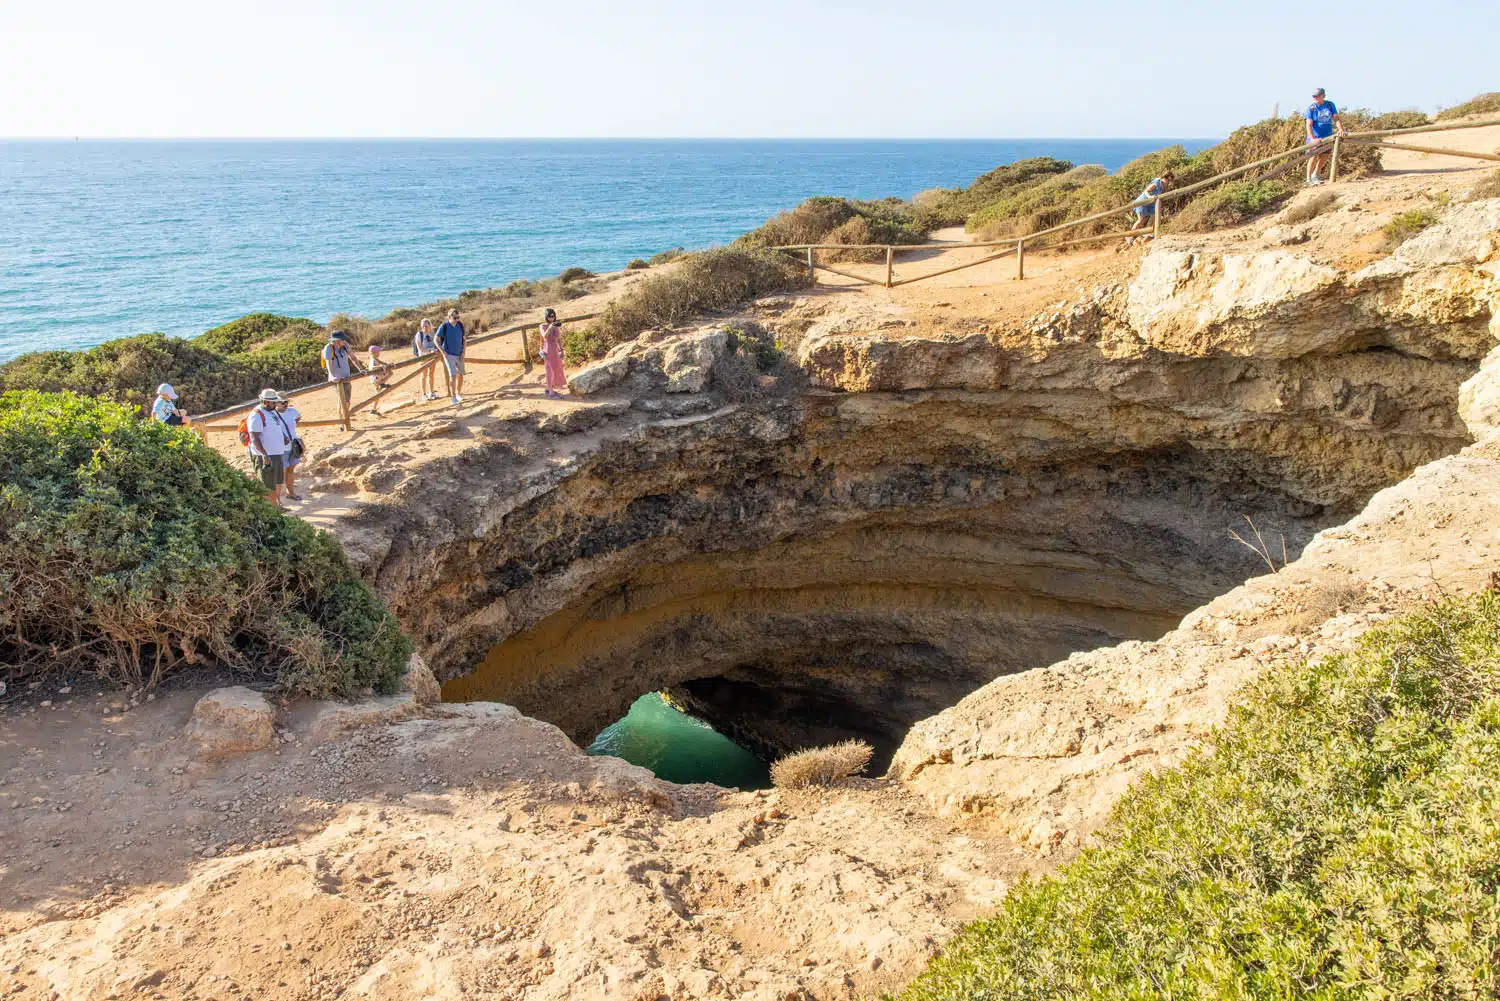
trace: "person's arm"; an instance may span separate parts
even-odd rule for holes
[[[261,423],[261,430],[257,430],[255,424],[257,415],[252,416],[248,426],[251,441],[251,449],[254,454],[262,456],[266,455],[262,439],[262,432],[265,426],[263,420]]]
[[[1310,108],[1305,117],[1305,130],[1307,139],[1315,139],[1313,128],[1313,114]]]
[[[1342,122],[1341,116],[1336,110],[1332,117],[1332,123],[1334,127],[1336,135],[1341,136],[1344,134],[1344,128]]]

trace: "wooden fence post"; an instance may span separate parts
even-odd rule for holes
[[[893,260],[894,248],[888,245],[886,248],[886,278],[885,285],[888,289],[892,287],[893,277]]]
[[[1025,241],[1022,239],[1017,242],[1017,268],[1016,279],[1020,280],[1024,279],[1024,271]]]
[[[815,286],[816,282],[816,271],[813,247],[807,248],[807,264],[809,279]]]
[[[1159,194],[1155,200],[1153,208],[1153,218],[1152,237],[1154,242],[1159,236],[1162,207],[1162,202]]]
[[[346,432],[351,431],[351,420],[346,392],[351,383],[341,382],[334,383],[334,388],[337,396],[342,430]]]
[[[1337,182],[1338,161],[1339,157],[1341,135],[1335,134],[1330,166],[1329,177],[1328,183],[1332,184]]]

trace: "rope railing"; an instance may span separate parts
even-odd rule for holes
[[[529,370],[532,361],[525,334],[537,324],[527,323],[469,337],[466,342],[465,359],[467,363],[525,365]],[[349,405],[341,389],[336,393],[341,416],[336,420],[301,421],[299,427],[340,426],[346,431],[351,429],[353,414],[374,404],[393,390],[443,362],[441,352],[411,358],[385,366],[387,373],[416,366],[415,370],[356,404]],[[188,422],[206,442],[207,433],[237,431],[237,424],[213,424],[209,422],[248,413],[258,405],[259,400],[252,400],[230,407],[190,417]],[[522,358],[518,360],[469,358],[468,348],[514,333],[521,333]],[[326,380],[281,393],[284,398],[292,399],[354,383],[368,376],[368,371],[346,377]],[[590,313],[561,319],[559,323],[575,323],[597,318],[600,313]]]
[[[822,270],[871,285],[893,288],[978,266],[1014,255],[1017,259],[1016,279],[1023,279],[1026,250],[1054,250],[1099,241],[1145,237],[1146,232],[1134,230],[1116,231],[1037,246],[1037,240],[1123,214],[1133,214],[1144,205],[1152,206],[1151,238],[1159,237],[1164,204],[1281,161],[1331,153],[1329,181],[1336,183],[1339,153],[1342,144],[1463,157],[1500,163],[1500,154],[1391,143],[1375,137],[1500,126],[1500,117],[1475,121],[1338,134],[1323,143],[1301,145],[1222,172],[1210,178],[1191,184],[1013,239],[998,241],[973,242],[937,241],[920,244],[796,244],[775,246],[767,249],[786,253],[805,252],[809,276],[816,282],[816,271]],[[908,251],[1003,247],[1009,249],[966,263],[899,280],[894,279],[895,253]],[[863,275],[834,268],[816,261],[816,251],[884,251],[886,276],[883,282]]]

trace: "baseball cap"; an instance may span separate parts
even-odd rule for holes
[[[1327,96],[1324,87],[1319,87],[1315,89],[1312,95],[1314,98]]]
[[[157,395],[166,397],[171,400],[178,400],[178,394],[171,385],[167,383],[163,383],[157,387]]]

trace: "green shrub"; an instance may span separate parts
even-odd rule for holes
[[[0,678],[14,679],[51,670],[89,669],[131,685],[152,684],[164,673],[188,665],[215,664],[270,677],[286,689],[321,696],[394,691],[413,647],[397,623],[352,569],[335,539],[296,518],[285,517],[264,499],[263,489],[184,430],[140,419],[126,406],[67,393],[12,392],[0,396]]]
[[[594,357],[648,329],[678,324],[702,312],[736,308],[760,296],[807,286],[806,269],[779,253],[738,245],[686,255],[672,271],[646,277],[624,296],[610,304],[589,330],[586,340],[581,333],[574,335],[580,351],[567,347],[570,357]]]
[[[571,361],[584,361],[602,357],[613,345],[607,341],[602,333],[593,326],[574,329],[565,328],[562,337],[565,357]]]
[[[1227,724],[1182,766],[1144,781],[1118,804],[1097,845],[1051,878],[1017,884],[994,917],[971,924],[900,997],[901,1001],[1203,999],[1480,999],[1500,995],[1500,743],[1500,596],[1493,592],[1428,608],[1371,633],[1347,656],[1272,669],[1246,691]]]
[[[1361,126],[1361,129],[1374,131],[1411,128],[1418,127],[1431,124],[1431,119],[1423,112],[1413,109],[1408,109],[1374,116]]]
[[[635,258],[628,262],[626,266],[626,270],[642,270],[651,267],[646,260],[641,258]]]
[[[319,359],[324,340],[323,329],[310,321],[264,314],[253,314],[190,340],[155,333],[114,340],[83,351],[47,351],[22,355],[0,367],[0,391],[77,392],[139,407],[148,406],[159,383],[170,382],[178,391],[186,408],[198,414],[248,400],[267,386],[288,389],[317,382],[325,377]]]
[[[1382,229],[1389,247],[1393,249],[1423,230],[1437,222],[1438,218],[1435,211],[1423,208],[1410,210],[1395,217]]]
[[[1169,211],[1165,223],[1172,232],[1199,232],[1241,224],[1277,206],[1291,194],[1291,188],[1279,181],[1229,181],[1191,202],[1174,216]]]
[[[665,250],[654,255],[649,259],[649,265],[653,267],[662,265],[668,263],[685,254],[686,252],[684,247],[680,246],[674,249]]]
[[[862,220],[861,231],[870,235],[866,242],[901,245],[920,244],[926,240],[927,228],[914,205],[894,198],[877,201],[858,201],[835,197],[820,196],[807,199],[794,209],[779,214],[757,229],[742,236],[738,242],[753,247],[764,247],[832,242],[831,235],[854,220]]]
[[[1436,117],[1440,121],[1444,121],[1478,115],[1488,115],[1500,113],[1500,92],[1491,92],[1478,95],[1468,101],[1440,112]]]
[[[564,284],[595,277],[594,273],[582,267],[571,267],[564,270],[559,276],[559,281]]]

